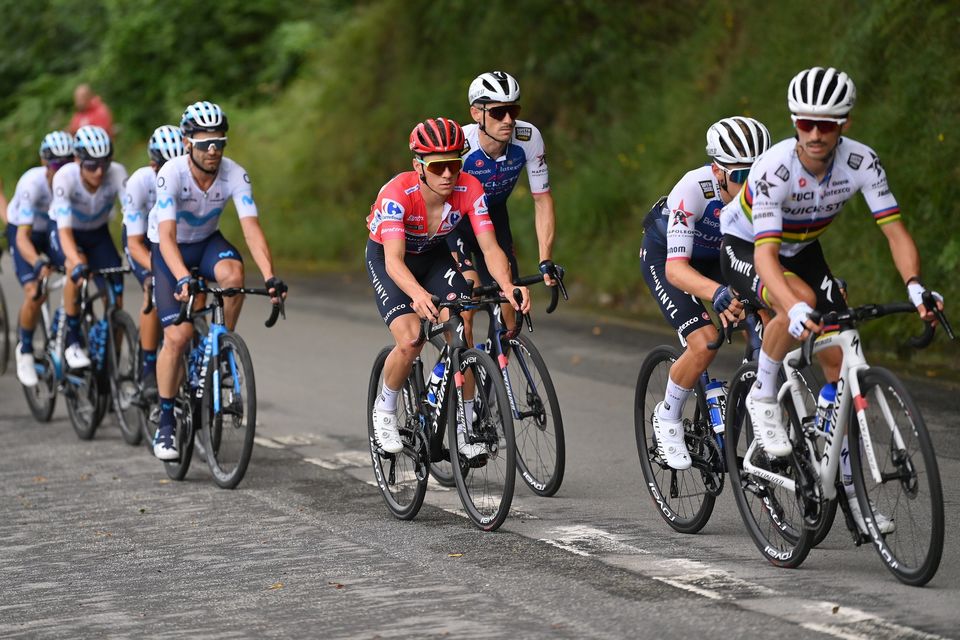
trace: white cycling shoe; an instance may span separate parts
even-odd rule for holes
[[[31,387],[36,386],[39,382],[35,366],[35,359],[33,353],[21,353],[21,344],[18,344],[15,351],[16,357],[16,369],[17,377],[21,384],[26,387]]]
[[[752,389],[747,395],[745,403],[753,426],[753,432],[767,454],[774,457],[781,457],[789,455],[793,449],[785,427],[782,413],[779,403],[775,400],[763,400],[754,398]]]
[[[473,459],[486,454],[487,452],[486,447],[480,443],[469,443],[464,432],[458,431],[457,435],[458,451],[460,455],[462,455],[468,459]]]
[[[660,453],[671,468],[677,470],[687,470],[693,465],[684,439],[684,428],[681,420],[666,420],[659,415],[664,402],[660,402],[655,406],[652,418],[653,427]]]
[[[851,495],[847,494],[847,500],[851,515],[856,523],[861,534],[865,535],[869,535],[866,524],[861,511],[859,503],[855,494]],[[884,535],[892,533],[897,529],[894,520],[877,511],[873,502],[870,500],[870,505],[873,512],[874,521],[879,532]]]
[[[67,365],[73,369],[78,369],[88,367],[91,365],[91,361],[85,350],[81,347],[79,343],[74,343],[66,347],[64,354]]]
[[[397,426],[397,421],[396,414],[375,406],[372,413],[374,429],[375,439],[378,445],[387,453],[398,453],[403,450],[403,446]]]

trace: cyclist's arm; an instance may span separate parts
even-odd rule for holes
[[[902,221],[898,220],[880,226],[887,239],[894,263],[905,284],[910,280],[919,278],[921,265],[919,253],[912,237]],[[918,307],[918,312],[924,320],[931,321],[935,318],[921,303]],[[942,308],[942,303],[938,306]]]
[[[272,258],[268,244],[257,217],[252,216],[240,217],[240,222],[246,242],[251,254],[261,273],[264,281],[269,280],[274,277]]]
[[[127,247],[134,261],[143,268],[149,271],[152,270],[152,266],[150,252],[147,246],[146,237],[143,233],[136,235],[127,235]]]
[[[16,233],[16,251],[24,261],[31,265],[35,264],[39,256],[33,243],[31,237],[32,229],[32,225],[18,225]]]
[[[58,225],[58,232],[61,248],[66,260],[66,272],[69,274],[76,266],[82,262],[75,240],[72,227]]]
[[[666,273],[668,281],[674,286],[701,299],[711,300],[718,287],[723,285],[705,276],[691,266],[689,260],[684,258],[677,259],[669,259],[666,263]]]
[[[173,220],[163,220],[158,223],[158,232],[160,252],[165,264],[173,276],[178,280],[190,276],[190,273],[185,264],[177,243],[177,224],[175,219]]]
[[[406,241],[402,236],[397,238],[383,238],[383,244],[385,259],[385,266],[388,277],[411,299],[411,306],[420,318],[437,318],[438,312],[431,299],[431,293],[422,287],[405,263]]]
[[[533,193],[535,212],[535,224],[538,242],[540,261],[552,260],[552,251],[555,235],[555,215],[554,202],[551,192]]]

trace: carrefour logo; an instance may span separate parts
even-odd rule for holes
[[[402,205],[391,199],[385,198],[382,200],[381,217],[386,220],[403,220],[404,209]]]

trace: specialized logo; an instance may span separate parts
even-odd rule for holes
[[[514,135],[517,140],[524,141],[529,141],[532,136],[532,127],[516,127]]]
[[[860,155],[853,153],[851,153],[848,158],[847,164],[854,170],[859,169],[864,158]]]
[[[785,166],[781,164],[775,172],[776,177],[778,177],[781,181],[786,182],[789,180],[790,175],[789,171]]]
[[[833,293],[834,281],[829,275],[825,275],[820,285],[820,289],[826,292],[826,297],[829,302],[833,303]]]

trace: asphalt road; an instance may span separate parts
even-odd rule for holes
[[[539,499],[519,484],[510,518],[498,533],[484,535],[460,515],[456,493],[431,486],[425,507],[414,522],[398,522],[389,515],[375,486],[366,448],[365,391],[372,359],[388,337],[363,282],[330,279],[293,286],[286,320],[270,331],[262,327],[268,308],[261,299],[248,300],[239,329],[249,345],[256,367],[260,417],[254,460],[238,491],[218,491],[200,463],[182,483],[168,482],[160,464],[142,449],[125,446],[110,415],[91,443],[74,437],[61,402],[51,424],[33,422],[12,372],[0,378],[0,438],[4,453],[0,491],[0,637],[264,637],[439,637],[608,638],[660,636],[903,638],[958,637],[960,586],[960,440],[958,388],[927,380],[911,381],[937,445],[947,513],[946,546],[939,573],[925,589],[904,587],[888,573],[871,547],[855,548],[840,525],[798,570],[778,570],[763,561],[745,533],[729,491],[723,494],[708,526],[697,536],[677,535],[662,522],[642,485],[633,432],[632,397],[639,364],[649,347],[674,340],[668,333],[562,308],[554,317],[543,314],[544,296],[536,303],[535,339],[551,369],[561,402],[567,439],[567,473],[557,497]],[[2,281],[10,307],[19,303],[6,256]],[[728,348],[714,372],[732,373],[738,356]],[[957,349],[941,340],[934,348]]]

